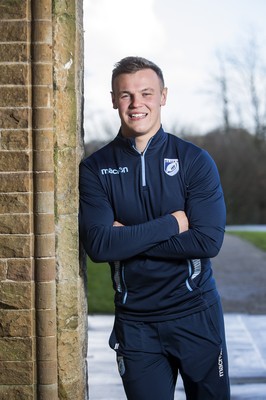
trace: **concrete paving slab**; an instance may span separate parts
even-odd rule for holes
[[[266,316],[261,315],[257,316],[242,314],[225,314],[225,321],[229,358],[231,382],[231,386],[232,400],[266,400],[266,340],[265,336],[266,328]],[[89,351],[88,355],[89,373],[89,400],[126,400],[120,377],[117,370],[114,351],[109,348],[108,343],[109,336],[113,325],[113,316],[89,316]],[[175,400],[185,400],[185,396],[182,385],[182,382],[180,378],[176,390]]]
[[[257,316],[252,315],[232,314],[225,314],[225,322],[229,359],[230,375],[232,383],[246,383],[249,381],[255,383],[266,383],[266,340],[265,336],[266,328],[266,317],[261,315]]]

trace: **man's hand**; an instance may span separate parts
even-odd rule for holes
[[[186,215],[184,211],[177,211],[171,214],[172,215],[176,218],[176,219],[178,223],[179,227],[179,233],[181,233],[187,231],[189,228],[189,223]]]
[[[114,221],[113,226],[118,227],[124,226],[124,225],[117,221]]]

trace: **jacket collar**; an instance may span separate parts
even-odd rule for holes
[[[154,136],[150,139],[146,149],[149,152],[157,149],[164,143],[167,137],[167,133],[163,130],[162,126],[161,126]],[[119,141],[122,146],[128,150],[131,150],[132,152],[136,152],[135,145],[135,138],[126,138],[122,136],[121,129],[120,129],[117,136],[116,135],[115,141]]]

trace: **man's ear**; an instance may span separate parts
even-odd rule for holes
[[[117,109],[118,108],[115,100],[115,96],[113,92],[109,92],[111,93],[111,97],[114,110],[115,109]]]
[[[166,104],[168,89],[165,87],[164,87],[161,94],[161,101],[160,105],[163,106]]]

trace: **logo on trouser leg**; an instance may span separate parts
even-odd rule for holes
[[[224,376],[223,361],[223,350],[221,349],[218,359],[218,364],[219,376],[220,378]]]
[[[121,377],[124,375],[125,371],[125,366],[123,356],[118,356],[117,358],[118,370]]]

